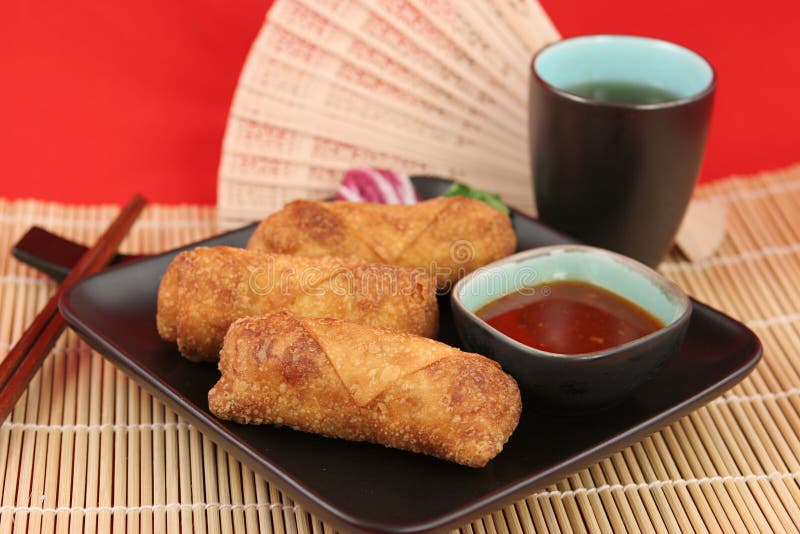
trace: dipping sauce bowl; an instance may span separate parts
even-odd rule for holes
[[[648,267],[632,259],[603,249],[580,245],[561,245],[533,249],[518,253],[478,269],[458,282],[451,293],[452,312],[459,335],[466,349],[494,359],[519,382],[524,397],[537,399],[536,405],[549,412],[579,413],[603,409],[621,402],[655,375],[677,350],[685,334],[691,313],[691,304],[685,293],[676,285]],[[515,340],[491,326],[476,313],[485,306],[505,296],[564,281],[581,282],[597,286],[629,301],[646,311],[664,325],[658,330],[623,344],[592,352],[576,354],[562,354],[534,348]]]

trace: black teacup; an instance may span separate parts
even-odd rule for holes
[[[617,251],[651,266],[656,266],[668,251],[686,209],[701,166],[716,83],[712,66],[697,53],[675,44],[656,39],[621,35],[598,35],[566,39],[545,47],[533,58],[530,91],[530,142],[536,203],[541,220],[589,244]]]

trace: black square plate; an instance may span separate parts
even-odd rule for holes
[[[761,357],[760,341],[744,325],[696,301],[686,340],[676,355],[654,380],[623,404],[602,413],[581,417],[560,417],[538,413],[532,403],[524,402],[521,422],[502,453],[482,469],[472,469],[421,455],[395,450],[376,445],[332,439],[271,426],[246,426],[216,419],[208,410],[207,392],[220,376],[215,365],[192,363],[180,357],[174,346],[159,339],[155,325],[157,290],[161,276],[179,250],[126,263],[79,282],[61,300],[61,310],[68,322],[87,342],[218,443],[296,499],[304,508],[348,531],[415,532],[438,530],[455,526],[528,495],[644,437],[723,392],[747,375]],[[570,240],[521,213],[512,214],[521,250]],[[255,226],[250,226],[185,247],[204,245],[244,246]],[[415,186],[425,199],[439,195],[451,184],[443,179],[415,177]],[[441,341],[458,346],[447,299],[441,299]]]

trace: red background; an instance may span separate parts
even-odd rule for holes
[[[97,0],[6,0],[0,3],[0,99],[2,172],[0,196],[45,198],[72,202],[125,201],[135,190],[144,193],[151,201],[214,203],[216,193],[216,174],[226,115],[241,66],[270,2],[262,0],[172,2],[160,0],[113,2]],[[800,82],[797,31],[800,3],[795,0],[773,0],[764,4],[734,0],[672,0],[668,2],[643,2],[635,0],[542,0],[544,6],[564,36],[588,33],[632,33],[669,39],[690,47],[709,58],[718,72],[718,95],[702,177],[707,180],[783,166],[800,160],[800,110],[796,96]]]

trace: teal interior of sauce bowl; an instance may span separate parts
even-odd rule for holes
[[[684,312],[689,302],[680,290],[651,270],[630,260],[592,249],[555,248],[532,254],[523,252],[507,260],[478,270],[456,288],[457,296],[463,305],[473,313],[493,301],[524,289],[558,281],[573,281],[589,283],[606,289],[635,303],[650,313],[666,325],[676,321]]]

